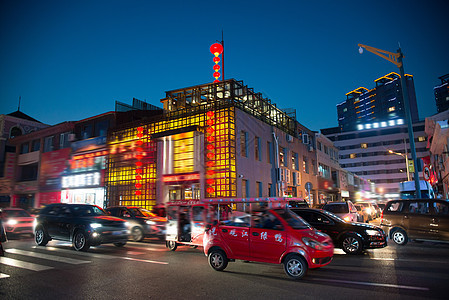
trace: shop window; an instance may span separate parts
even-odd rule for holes
[[[21,144],[20,150],[20,154],[30,153],[29,152],[29,144],[28,142],[26,143]]]
[[[248,133],[244,131],[241,131],[240,136],[240,145],[241,155],[244,157],[248,157]]]
[[[261,160],[260,145],[260,139],[259,137],[255,137],[255,158],[258,162],[259,161]]]
[[[306,156],[303,156],[303,171],[308,174],[309,174],[309,169],[308,160]]]
[[[30,151],[39,151],[40,149],[40,140],[38,139],[34,140],[32,142],[32,150]]]
[[[13,137],[21,136],[23,134],[21,129],[18,127],[13,127],[10,132],[10,138],[15,138]]]
[[[42,152],[49,152],[54,150],[54,146],[53,144],[54,140],[54,136],[48,136],[50,137],[45,137],[44,142],[44,151]]]

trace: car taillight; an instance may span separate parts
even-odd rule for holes
[[[383,221],[383,210],[381,213],[381,218],[380,222],[382,225]]]

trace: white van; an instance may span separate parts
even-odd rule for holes
[[[412,199],[416,198],[415,193],[415,181],[407,181],[403,182],[399,182],[400,198],[403,199]],[[433,189],[429,182],[420,179],[419,184],[420,182],[421,198],[428,199],[435,199],[435,194]]]

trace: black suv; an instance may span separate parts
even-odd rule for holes
[[[122,218],[126,220],[129,224],[130,232],[130,238],[134,241],[142,241],[146,237],[157,237],[161,240],[165,241],[165,234],[167,219],[163,217],[158,216],[151,212],[145,209],[140,207],[128,206],[116,206],[114,207],[110,207],[105,209],[110,215]]]
[[[384,231],[379,227],[370,224],[358,223],[353,223],[347,222],[334,214],[325,210],[305,208],[289,208],[316,229],[330,236],[335,246],[340,248],[348,254],[360,254],[365,249],[382,248],[387,246],[386,235]]]
[[[36,219],[35,236],[36,243],[40,246],[45,246],[51,239],[71,241],[75,250],[80,251],[87,251],[90,246],[95,246],[106,243],[114,243],[115,246],[120,247],[126,244],[128,237],[127,223],[122,219],[110,216],[98,206],[85,204],[68,204],[58,203],[56,204],[51,204],[42,209]]]
[[[449,202],[446,200],[432,199],[409,199],[405,200],[392,200],[387,203],[382,213],[380,225],[394,242],[399,245],[405,245],[409,239],[439,241],[449,242]]]

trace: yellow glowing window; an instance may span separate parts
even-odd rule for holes
[[[355,153],[351,153],[350,156],[351,160],[352,159],[356,158],[357,155]]]
[[[362,143],[361,146],[361,148],[366,149],[368,147],[366,143]]]
[[[395,111],[395,107],[389,107],[388,110],[390,112]]]
[[[419,136],[418,139],[419,142],[423,142],[426,141],[426,137],[424,136]]]

